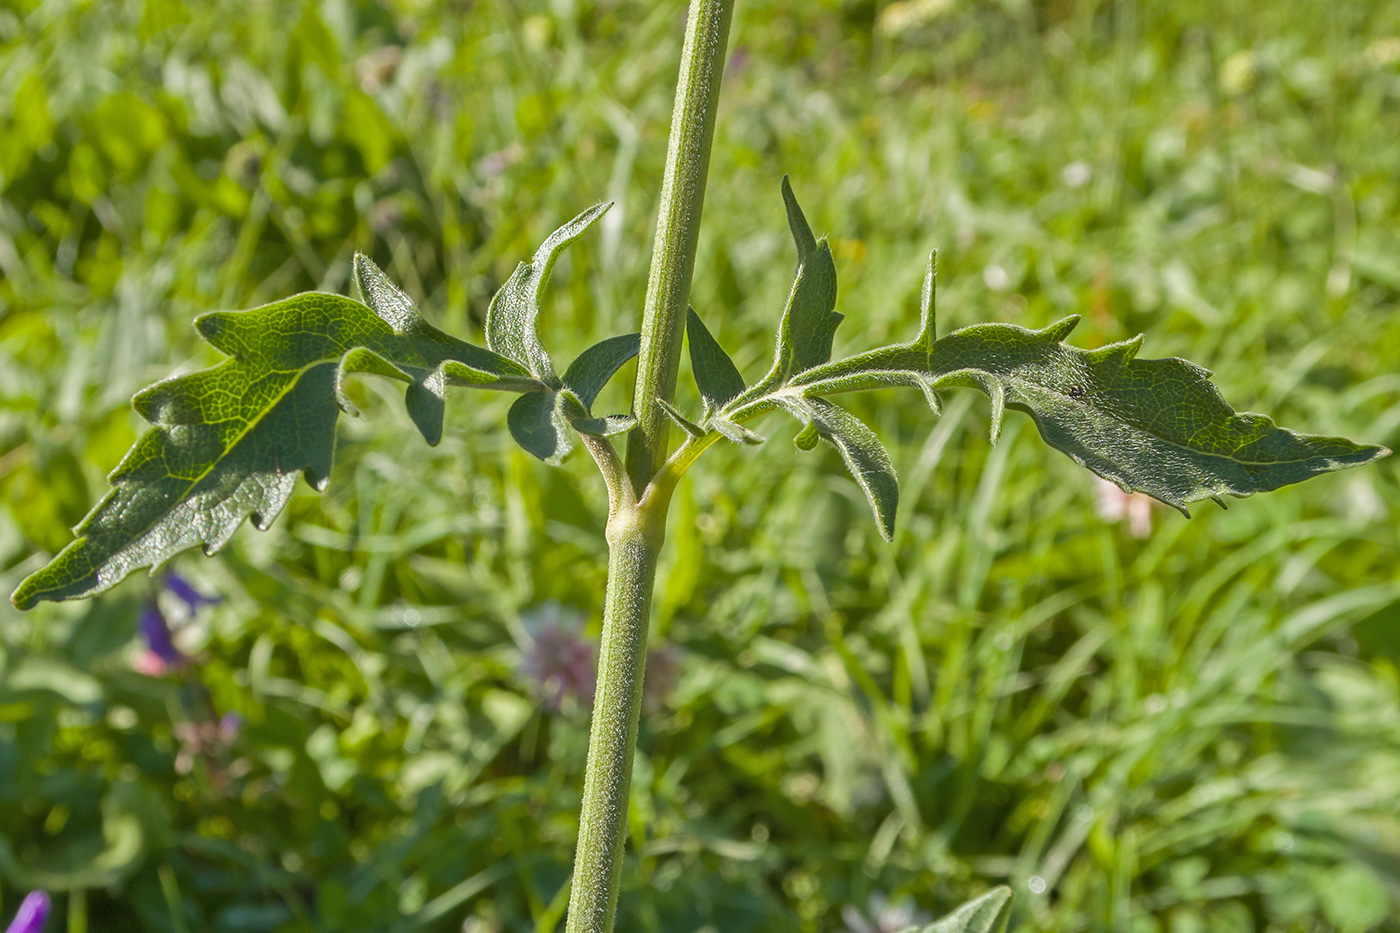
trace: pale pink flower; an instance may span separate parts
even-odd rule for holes
[[[1145,494],[1125,492],[1113,482],[1096,477],[1097,507],[1098,514],[1104,521],[1125,523],[1131,536],[1141,540],[1151,534],[1154,500]]]
[[[596,667],[594,645],[583,635],[584,615],[574,610],[565,609],[555,602],[546,602],[525,613],[522,619],[529,641],[524,650],[521,671],[532,683],[546,709],[557,713],[567,705],[592,706],[596,685]]]

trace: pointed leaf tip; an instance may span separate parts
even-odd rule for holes
[[[871,429],[848,411],[824,399],[786,396],[778,400],[783,408],[803,422],[804,426],[795,439],[797,446],[804,450],[811,450],[819,437],[835,446],[852,476],[865,493],[883,537],[888,541],[893,541],[895,519],[898,503],[898,482],[893,465],[884,447]]]
[[[798,252],[798,267],[779,327],[773,368],[763,382],[776,385],[793,375],[828,362],[831,357],[835,330],[844,316],[834,311],[837,291],[836,271],[829,244],[815,239],[786,178],[783,191],[790,229]]]
[[[936,294],[937,248],[930,251],[921,288],[920,303],[921,326],[916,343],[927,349],[931,349],[933,343],[936,339]]]
[[[730,357],[711,334],[693,308],[688,308],[686,330],[693,375],[708,412],[721,410],[745,390],[744,379]]]
[[[782,193],[791,233],[797,246],[800,262],[816,250],[817,244],[813,232],[798,203],[790,183],[788,176],[784,176],[782,183]]]
[[[357,251],[352,259],[352,274],[362,301],[393,329],[396,334],[405,334],[412,325],[421,319],[416,307],[407,294],[397,287],[365,253]]]
[[[687,418],[673,405],[658,397],[655,402],[663,412],[668,417],[690,436],[697,438],[703,438],[708,432],[697,424]]]
[[[1050,340],[1056,343],[1063,342],[1077,326],[1081,319],[1081,315],[1073,314],[1043,329],[1040,333]]]
[[[138,568],[159,566],[181,551],[198,546],[212,554],[225,545],[247,518],[264,528],[283,510],[300,476],[321,490],[330,476],[338,414],[349,403],[340,387],[347,372],[376,373],[409,383],[406,407],[429,443],[441,436],[445,368],[452,362],[497,383],[519,368],[493,353],[452,338],[417,318],[404,333],[362,302],[313,291],[244,312],[219,312],[199,318],[196,327],[217,347],[232,355],[212,368],[168,379],[138,392],[132,404],[154,426],[141,436],[108,479],[113,486],[75,530],[77,537],[47,565],[23,580],[11,600],[27,609],[39,601],[82,598],[107,590]],[[362,262],[360,269],[374,288],[374,267]]]
[[[951,914],[936,922],[923,928],[919,933],[1004,933],[1009,919],[1013,893],[1009,887],[1000,886],[979,897],[962,905]]]
[[[603,202],[585,210],[550,234],[539,247],[530,261],[521,263],[493,297],[488,308],[486,326],[488,348],[528,367],[532,375],[552,388],[559,388],[559,379],[538,335],[537,320],[540,310],[539,297],[552,272],[554,265],[562,251],[586,232],[611,206],[613,202]]]

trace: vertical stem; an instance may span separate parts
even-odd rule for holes
[[[719,91],[724,68],[733,0],[691,0],[662,187],[652,262],[643,313],[642,338],[633,403],[638,423],[629,436],[626,467],[639,497],[668,454],[670,423],[655,402],[673,400],[710,157]]]
[[[611,508],[608,525],[609,568],[598,676],[566,933],[612,933],[629,807],[631,773],[638,729],[651,601],[670,497],[668,488],[647,496],[647,486],[666,458],[670,426],[655,400],[673,400],[720,88],[734,0],[691,0],[661,194],[652,265],[644,307],[640,355],[633,403],[638,424],[629,437],[624,478],[606,451],[590,448],[610,479]]]
[[[631,774],[637,736],[651,599],[665,519],[664,508],[653,514],[632,506],[614,512],[608,526],[609,562],[605,611],[579,833],[567,922],[567,933],[611,933],[618,894],[622,852],[626,836]]]

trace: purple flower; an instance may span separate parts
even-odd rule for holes
[[[139,672],[154,676],[162,676],[171,670],[182,666],[187,660],[184,654],[174,645],[171,631],[163,613],[154,602],[150,602],[141,611],[139,629],[149,648],[138,657],[135,665]]]
[[[217,597],[212,597],[204,595],[197,590],[185,579],[174,573],[168,573],[165,577],[163,583],[164,589],[169,592],[186,605],[190,614],[194,616],[203,606],[217,604],[221,600]]]
[[[41,933],[44,927],[51,908],[50,897],[44,891],[34,891],[26,896],[6,933]]]
[[[225,713],[219,720],[218,733],[220,739],[224,745],[232,745],[241,730],[243,723],[243,718],[239,713],[230,711]]]
[[[530,641],[524,652],[521,672],[532,682],[546,709],[558,712],[567,704],[588,707],[592,705],[596,683],[596,671],[593,646],[582,634],[584,616],[574,611],[566,611],[555,602],[547,602],[526,614],[523,620]]]

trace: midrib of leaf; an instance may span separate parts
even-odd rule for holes
[[[935,388],[946,383],[942,381],[966,373],[981,373],[1018,386],[1029,386],[1043,394],[1047,394],[1094,414],[1103,415],[1129,426],[1154,439],[1191,455],[1213,457],[1246,466],[1272,466],[1298,461],[1277,460],[1253,461],[1226,454],[1189,447],[1179,441],[1153,431],[1145,425],[1122,416],[1113,409],[1106,407],[1096,407],[1082,399],[1057,391],[1051,387],[1015,376],[968,367],[937,377],[934,381]],[[1026,406],[1008,401],[1008,406],[1030,411]],[[1236,412],[1232,417],[1238,418],[1246,412]]]
[[[224,444],[221,454],[212,461],[206,469],[187,484],[180,501],[213,472],[252,431],[295,389],[306,374],[319,367],[334,365],[354,348],[349,348],[334,357],[320,359],[294,370],[270,370],[268,374],[293,374],[282,391],[278,392],[274,401],[262,408],[257,417],[246,419],[244,428],[236,434],[231,442]],[[163,514],[142,527],[143,533],[158,525],[165,518]],[[154,428],[167,429],[175,425],[165,421],[152,423]],[[225,423],[238,419],[227,418],[219,421],[201,422],[206,425]],[[241,361],[232,359],[221,365],[234,365]],[[122,469],[119,463],[118,472]]]

